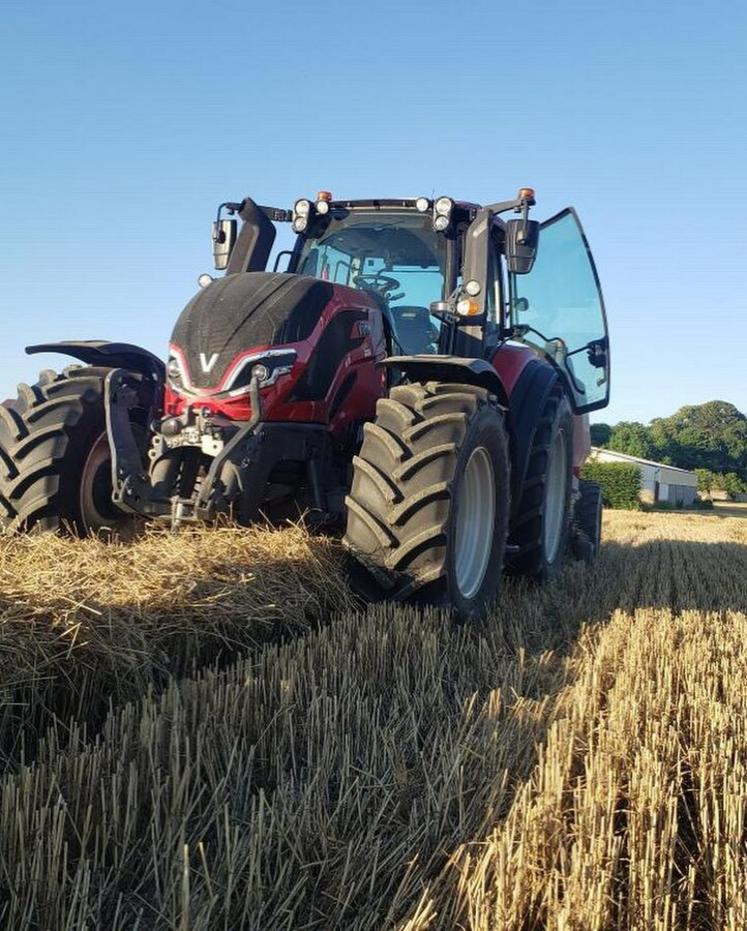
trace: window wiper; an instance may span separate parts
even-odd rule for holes
[[[510,334],[512,338],[522,339],[524,337],[530,332],[537,334],[546,344],[558,338],[558,337],[549,338],[540,331],[528,324],[516,324],[511,328],[511,332]]]

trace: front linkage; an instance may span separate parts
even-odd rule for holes
[[[107,432],[111,453],[113,501],[121,509],[139,515],[169,521],[173,530],[184,522],[197,523],[214,520],[219,514],[235,514],[243,523],[257,516],[271,472],[277,463],[289,459],[306,462],[312,506],[317,515],[327,516],[328,504],[321,477],[325,458],[329,453],[329,437],[323,425],[264,422],[258,377],[252,377],[249,388],[252,416],[247,422],[237,423],[214,417],[208,409],[200,412],[191,407],[183,415],[166,417],[154,423],[155,430],[148,453],[151,462],[149,472],[144,465],[144,455],[132,428],[131,411],[137,405],[143,376],[120,367],[109,372],[105,384],[105,405]],[[210,466],[200,474],[200,465],[209,457]],[[151,410],[151,416],[157,418],[159,411]]]
[[[132,429],[130,413],[137,400],[139,375],[121,368],[110,371],[105,384],[105,398],[107,430],[112,456],[113,501],[121,508],[140,515],[170,520],[173,529],[183,522],[196,522],[213,519],[220,512],[229,511],[244,490],[244,481],[248,469],[257,458],[261,439],[256,431],[263,415],[257,379],[253,378],[250,385],[252,415],[250,420],[240,425],[230,426],[213,424],[207,412],[189,410],[179,417],[168,417],[161,421],[148,454],[151,460],[150,474],[143,466],[143,454]],[[213,455],[212,462],[207,473],[194,492],[197,460],[201,454]]]

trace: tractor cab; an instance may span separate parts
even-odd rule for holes
[[[449,197],[430,199],[331,201],[322,191],[315,202],[303,199],[295,203],[292,224],[299,235],[289,263],[289,271],[316,276],[373,294],[380,305],[386,321],[391,351],[394,355],[449,354],[453,349],[453,316],[446,312],[461,283],[465,236],[479,208],[474,204],[458,202]],[[487,302],[483,328],[495,332],[500,316],[499,258],[491,263],[492,279],[487,287]]]
[[[448,279],[454,243],[433,229],[429,217],[418,211],[401,207],[377,208],[370,204],[352,207],[336,207],[325,214],[312,217],[307,231],[299,238],[288,270],[366,292],[374,297],[386,321],[391,354],[437,353],[440,327],[440,320],[431,314],[430,305],[448,296],[445,292],[452,283]]]
[[[279,255],[274,268],[287,256],[287,272],[362,291],[375,301],[384,318],[388,353],[396,358],[443,354],[461,358],[491,360],[501,345],[515,343],[527,346],[556,368],[565,380],[577,414],[606,406],[609,394],[608,335],[603,300],[593,259],[576,213],[571,207],[542,223],[529,219],[528,212],[535,202],[533,190],[526,188],[513,200],[483,206],[446,197],[406,199],[336,200],[322,190],[315,199],[297,199],[292,211],[258,206],[248,198],[238,204],[222,204],[213,233],[216,266],[230,273],[264,269],[276,234],[271,220],[290,221],[297,238],[293,250]],[[220,219],[224,207],[245,221],[237,240],[236,221]],[[501,215],[510,212],[520,216],[504,220]]]

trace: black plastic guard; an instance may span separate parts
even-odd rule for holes
[[[431,354],[406,356],[391,356],[384,360],[382,364],[399,369],[410,379],[417,381],[439,380],[450,382],[471,384],[485,388],[497,397],[500,406],[509,407],[509,400],[501,379],[494,367],[484,359]]]
[[[77,359],[87,364],[115,368],[122,368],[153,377],[162,383],[165,379],[165,366],[162,360],[147,350],[132,344],[99,340],[89,340],[87,341],[64,341],[34,345],[26,347],[26,354],[46,353],[61,353]]]

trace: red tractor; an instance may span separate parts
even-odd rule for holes
[[[574,210],[567,209],[541,224],[528,218],[535,194],[524,188],[514,200],[482,206],[449,198],[334,200],[327,192],[296,202],[293,211],[259,206],[250,199],[221,205],[213,230],[215,265],[227,273],[216,280],[207,275],[175,324],[167,363],[135,345],[100,340],[32,345],[26,352],[62,352],[82,362],[59,373],[49,370],[0,407],[0,521],[6,530],[63,529],[77,533],[122,532],[139,517],[181,523],[211,521],[224,514],[243,523],[304,512],[319,525],[342,529],[357,581],[388,597],[446,604],[463,617],[481,617],[496,594],[503,570],[543,579],[552,576],[568,553],[591,561],[600,541],[600,488],[578,477],[589,448],[588,412],[608,404],[610,351],[603,302],[591,253]],[[266,269],[279,222],[290,222],[297,236],[293,251],[278,254],[273,272]]]

